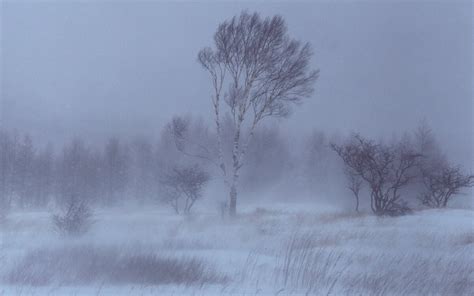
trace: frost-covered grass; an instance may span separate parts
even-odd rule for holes
[[[333,209],[322,209],[312,205],[273,204],[265,207],[254,205],[241,210],[241,215],[235,220],[222,220],[217,212],[207,213],[203,210],[188,218],[176,216],[166,208],[133,208],[96,211],[94,227],[83,237],[61,237],[53,230],[49,212],[14,212],[0,229],[0,295],[169,295],[213,295],[232,294],[265,295],[472,295],[474,291],[474,211],[457,209],[423,211],[409,216],[395,218],[340,212]]]

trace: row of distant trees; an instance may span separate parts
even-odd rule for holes
[[[158,139],[143,137],[131,139],[111,137],[102,144],[91,144],[78,137],[60,146],[47,145],[43,146],[35,145],[31,137],[27,134],[16,131],[0,131],[0,208],[5,211],[12,206],[22,208],[45,207],[52,203],[62,204],[73,198],[86,201],[90,204],[109,206],[126,201],[146,202],[159,200],[171,203],[170,196],[176,195],[176,188],[172,188],[174,183],[181,187],[186,186],[184,180],[177,184],[178,177],[188,179],[193,176],[193,172],[205,177],[202,185],[208,184],[214,172],[209,168],[208,162],[182,153],[179,145],[165,128]],[[257,132],[258,138],[249,148],[249,163],[243,175],[243,183],[248,190],[256,190],[276,181],[285,173],[291,160],[287,142],[277,128],[263,128]],[[199,142],[211,147],[212,135],[202,121],[189,119],[192,136]],[[193,198],[200,198],[205,187],[201,186],[201,193]],[[178,210],[189,212],[191,205],[186,210],[182,209]],[[275,158],[280,158],[281,162],[274,162]]]
[[[124,190],[131,175],[130,152],[117,138],[111,138],[102,150],[87,146],[82,139],[75,139],[65,145],[60,152],[55,152],[51,144],[41,148],[35,147],[29,135],[16,132],[0,131],[0,196],[4,206],[15,205],[22,208],[46,206],[53,198],[59,203],[64,196],[77,196],[85,200],[93,200],[106,204],[112,204],[118,199],[118,194]],[[141,146],[136,146],[136,156],[140,155]],[[100,196],[100,200],[96,199]]]
[[[127,201],[141,202],[160,201],[168,204],[178,213],[189,213],[196,202],[203,197],[206,187],[212,179],[218,179],[219,174],[211,163],[216,160],[214,136],[202,120],[194,120],[189,117],[176,117],[164,128],[158,140],[144,137],[128,140],[111,137],[102,145],[89,145],[81,139],[72,140],[56,151],[50,144],[43,147],[35,146],[30,136],[13,131],[0,131],[0,201],[2,212],[13,206],[21,208],[45,207],[52,203],[60,205],[69,203],[72,199],[103,206],[111,206]],[[275,126],[262,127],[255,132],[254,140],[248,149],[246,162],[241,175],[241,186],[243,193],[263,191],[280,182],[300,193],[302,188],[315,195],[332,194],[330,187],[343,187],[345,182],[355,201],[355,210],[359,210],[360,204],[369,204],[376,214],[402,214],[417,205],[433,207],[445,207],[453,197],[474,184],[474,176],[462,172],[461,168],[452,164],[443,152],[433,133],[426,124],[422,124],[414,133],[389,141],[375,141],[356,134],[346,137],[328,135],[321,131],[314,131],[290,147],[289,138]],[[223,145],[232,146],[230,126],[223,125]],[[178,129],[182,140],[175,135]]]

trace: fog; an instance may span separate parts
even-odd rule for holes
[[[472,80],[472,7],[469,2],[413,3],[344,2],[292,3],[170,3],[152,2],[130,3],[96,2],[58,3],[54,2],[24,3],[2,2],[2,74],[2,125],[29,131],[42,141],[69,138],[72,134],[94,139],[111,134],[158,134],[163,125],[175,114],[187,113],[200,114],[206,118],[211,115],[210,88],[206,75],[196,61],[197,51],[210,43],[217,24],[244,9],[268,15],[279,14],[286,18],[291,35],[311,43],[315,53],[312,63],[321,71],[315,92],[282,126],[295,134],[316,128],[328,131],[357,131],[371,135],[398,133],[411,129],[423,119],[427,120],[458,162],[472,159]]]
[[[254,1],[250,2],[112,1],[0,1],[0,295],[228,295],[474,295],[474,211],[473,4],[469,1]]]

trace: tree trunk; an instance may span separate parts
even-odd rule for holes
[[[240,116],[234,134],[232,156],[232,179],[230,185],[230,193],[229,214],[232,218],[236,216],[237,192],[237,187],[239,176],[239,171],[241,164],[240,160],[241,156],[240,143],[241,128],[242,122],[242,116]]]
[[[359,198],[357,194],[356,199],[356,205],[355,210],[358,214],[359,212]]]
[[[232,185],[230,192],[230,197],[229,210],[229,214],[231,217],[235,217],[236,215],[237,197],[237,190],[235,185]]]

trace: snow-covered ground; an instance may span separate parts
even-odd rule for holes
[[[167,208],[157,207],[97,210],[92,230],[80,238],[65,238],[52,231],[50,212],[13,212],[0,228],[0,295],[220,295],[224,294],[259,295],[474,295],[474,211],[455,209],[422,211],[408,216],[395,218],[342,212],[309,204],[292,205],[280,203],[263,207],[256,205],[240,208],[240,215],[236,220],[222,219],[217,211],[206,213],[200,209],[191,217],[176,216]],[[164,269],[169,278],[160,281]]]

